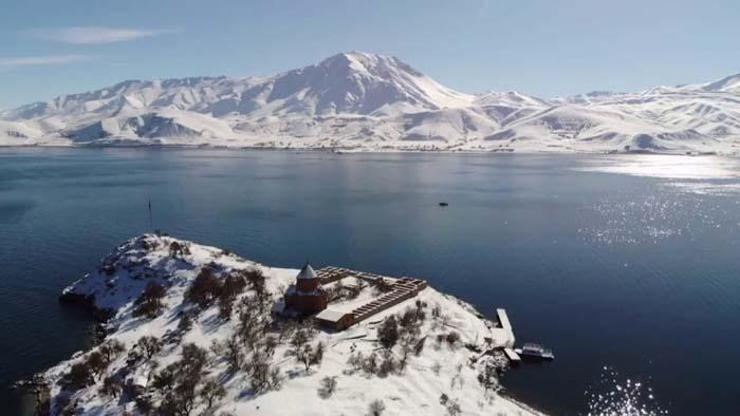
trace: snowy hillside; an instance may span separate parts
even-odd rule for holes
[[[83,304],[108,318],[106,339],[90,351],[81,352],[34,378],[42,407],[48,407],[52,414],[145,414],[148,410],[158,414],[362,415],[367,414],[400,415],[531,415],[539,413],[498,394],[497,373],[505,368],[503,356],[486,354],[496,346],[513,344],[513,333],[485,319],[468,304],[430,288],[342,332],[328,331],[272,314],[286,287],[295,281],[298,270],[271,268],[248,261],[226,251],[149,233],[124,243],[103,260],[99,268],[64,290],[63,300]],[[337,303],[351,295],[347,286],[333,292]],[[373,288],[356,286],[356,297],[368,296]]]
[[[280,148],[327,148],[349,150],[393,150],[601,152],[643,151],[658,152],[712,152],[740,155],[740,74],[711,82],[674,87],[657,87],[634,93],[594,92],[567,98],[543,99],[512,91],[471,95],[449,89],[394,57],[353,52],[336,54],[319,63],[268,77],[248,78],[204,77],[147,81],[127,81],[96,91],[58,97],[47,102],[35,103],[0,113],[0,145],[166,145]]]

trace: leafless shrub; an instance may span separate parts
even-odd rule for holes
[[[439,304],[435,304],[435,305],[432,309],[432,317],[435,319],[439,319],[442,315],[442,310],[440,305]]]
[[[275,353],[274,352],[278,345],[278,341],[276,337],[271,335],[264,338],[263,348],[266,355],[271,356]]]
[[[460,340],[460,334],[454,331],[451,331],[445,336],[445,340],[450,347],[454,347]]]
[[[178,333],[183,334],[187,332],[192,328],[193,322],[193,313],[190,311],[186,311],[182,313],[182,314],[178,323],[177,329]]]
[[[364,369],[365,358],[361,352],[351,353],[347,361],[348,366],[350,367],[348,371],[351,374],[355,373]]]
[[[484,389],[485,393],[492,391],[498,388],[498,375],[497,368],[491,363],[486,363],[478,374],[477,378],[479,382]]]
[[[413,335],[409,334],[404,334],[401,338],[401,343],[400,341],[401,349],[401,358],[399,362],[399,370],[403,371],[407,364],[409,358],[411,354],[415,352],[415,348],[419,342]]]
[[[396,372],[397,368],[398,367],[393,355],[389,350],[384,350],[383,357],[378,367],[377,374],[380,377],[385,377]]]
[[[462,414],[462,411],[458,401],[456,400],[449,400],[445,406],[448,415],[451,416],[458,416]]]
[[[255,269],[242,270],[242,274],[250,285],[251,289],[255,291],[259,295],[265,292],[265,277],[261,269]]]
[[[423,338],[418,339],[415,344],[413,350],[415,356],[419,356],[423,350],[425,345],[426,337],[421,337]]]
[[[176,258],[191,254],[189,248],[187,244],[178,242],[179,241],[174,241],[170,243],[169,248],[170,256]]]
[[[405,334],[406,333],[416,335],[420,332],[420,328],[425,316],[423,309],[413,308],[407,308],[404,313],[399,316],[398,323],[400,328],[400,332]]]
[[[393,286],[387,279],[379,278],[372,282],[373,289],[378,293],[385,293],[389,292],[393,290]]]
[[[362,369],[368,374],[372,375],[377,373],[378,367],[378,358],[377,353],[373,352],[364,360]]]
[[[435,375],[439,375],[441,370],[441,365],[439,362],[435,362],[432,366],[431,368]]]
[[[331,377],[327,376],[322,378],[320,382],[320,386],[318,390],[318,393],[321,398],[324,399],[331,397],[336,390],[337,384],[337,377],[335,376]]]
[[[381,416],[385,410],[387,408],[386,407],[383,401],[379,399],[377,399],[370,403],[368,408],[370,416]]]
[[[320,365],[323,358],[323,352],[324,348],[322,343],[318,343],[316,347],[313,347],[309,344],[304,344],[302,348],[298,349],[296,356],[297,360],[303,364],[307,373],[312,365]]]

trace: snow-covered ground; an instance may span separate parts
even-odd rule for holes
[[[146,81],[127,81],[96,91],[69,95],[0,112],[0,146],[110,146],[135,145],[240,147],[306,149],[338,149],[353,151],[606,152],[705,153],[740,154],[740,73],[712,82],[675,87],[657,87],[634,93],[595,92],[566,98],[543,99],[512,91],[470,95],[447,88],[396,58],[359,52],[340,53],[319,63],[272,76],[241,78],[207,77]]]
[[[513,345],[514,334],[484,318],[468,304],[428,287],[418,295],[344,331],[306,330],[307,324],[294,325],[254,306],[258,291],[251,283],[236,298],[230,320],[219,315],[220,307],[216,304],[197,308],[186,295],[198,275],[207,267],[220,279],[242,271],[262,271],[267,302],[272,305],[294,280],[298,270],[267,267],[241,258],[226,251],[164,236],[146,234],[124,243],[103,260],[100,267],[65,289],[63,297],[87,302],[98,310],[111,310],[105,346],[120,343],[123,349],[104,362],[103,369],[75,388],[69,387],[69,374],[74,364],[90,362],[90,356],[103,347],[79,353],[42,374],[50,387],[52,414],[60,414],[63,406],[76,407],[78,414],[112,415],[141,413],[131,389],[113,396],[102,392],[106,383],[133,383],[141,397],[148,397],[154,407],[161,406],[167,395],[183,391],[177,382],[171,391],[154,381],[174,362],[175,371],[180,371],[184,344],[194,343],[208,351],[206,363],[199,375],[191,414],[284,415],[369,415],[371,402],[382,401],[383,415],[444,415],[448,414],[483,415],[531,415],[539,413],[498,393],[497,382],[485,390],[478,377],[488,368],[498,368],[506,363],[499,355],[485,355],[493,346]],[[261,361],[280,374],[280,387],[254,388],[254,369],[247,364],[230,372],[223,345],[237,333],[243,334],[243,323],[251,319],[266,325],[255,339],[240,338],[239,345],[245,363]],[[399,317],[408,311],[414,311],[415,321],[407,335],[414,340],[414,349],[402,371],[399,366],[404,349],[401,341],[389,349],[380,346],[378,329],[391,316]],[[153,317],[136,317],[137,300],[152,281],[167,290],[160,300],[163,308]],[[311,334],[304,345],[324,346],[323,360],[306,370],[295,354],[296,332]],[[375,353],[380,363],[388,359],[397,366],[387,374],[377,374],[349,365],[350,357],[367,359]],[[144,335],[167,341],[147,359],[141,358],[142,348],[134,346]],[[206,380],[211,380],[225,389],[208,410],[204,392]],[[330,395],[320,391],[327,378],[335,380],[335,389]],[[269,338],[276,342],[271,353],[264,352]],[[191,325],[183,326],[183,315],[192,316]],[[351,302],[363,301],[368,295],[367,290]],[[449,342],[448,335],[454,332],[460,337]],[[419,340],[425,337],[422,350],[416,350]]]

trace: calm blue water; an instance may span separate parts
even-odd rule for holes
[[[618,372],[616,379],[638,382],[655,396],[647,405],[678,415],[728,415],[740,412],[740,353],[740,206],[737,192],[740,163],[722,159],[722,170],[713,170],[720,162],[710,159],[650,159],[646,157],[391,154],[369,155],[245,151],[0,149],[0,382],[2,386],[65,358],[84,346],[89,321],[57,304],[56,298],[62,287],[92,268],[112,247],[147,228],[146,200],[152,199],[155,227],[180,237],[233,250],[242,256],[273,265],[297,267],[307,259],[318,266],[332,264],[383,273],[424,277],[436,287],[469,301],[491,317],[496,306],[507,307],[519,341],[539,341],[555,349],[557,360],[549,365],[526,366],[510,371],[504,381],[511,394],[555,414],[586,414],[589,392],[616,387],[599,381]],[[18,413],[18,402],[3,388],[0,407]],[[439,201],[451,202],[448,208],[437,207]]]

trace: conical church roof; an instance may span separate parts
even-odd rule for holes
[[[299,273],[297,277],[297,279],[316,279],[317,277],[315,272],[308,262],[306,263]]]

